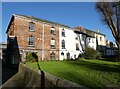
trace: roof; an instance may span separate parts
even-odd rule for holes
[[[74,31],[80,31],[80,32],[88,37],[93,37],[94,39],[94,33],[87,29],[79,26],[75,27],[76,30]]]
[[[95,32],[97,34],[104,35],[104,36],[106,35],[95,31],[90,30],[80,26],[76,26],[78,27],[75,27],[75,29],[79,29],[79,31],[83,32],[93,37]]]
[[[69,26],[65,25],[59,23],[46,20],[41,18],[36,18],[38,17],[24,15],[18,14],[12,14],[12,17],[8,26],[6,33],[7,33],[12,22],[14,18],[15,17],[28,18],[29,19],[38,21],[47,23],[52,25],[56,25],[64,27],[71,28]]]
[[[24,15],[18,14],[13,14],[7,29],[6,33],[7,33],[11,24],[14,19],[14,17],[28,18],[29,19],[38,21],[47,23],[53,25],[55,25],[68,28],[78,32],[82,34],[83,34],[93,37],[93,32],[94,33],[100,34],[105,36],[106,35],[93,31],[89,30],[85,28],[78,26],[74,28],[68,27],[70,26],[64,25],[59,23],[46,20],[41,18],[36,18],[38,17]],[[92,34],[90,34],[91,32]],[[78,27],[80,28],[77,28]],[[83,31],[83,29],[84,29],[84,30]]]
[[[63,26],[66,27],[71,28],[69,26],[65,25],[55,22],[50,21],[40,18],[39,18],[32,16],[23,15],[17,14],[13,14],[13,16],[19,16],[24,17],[35,20],[48,23],[55,25]]]

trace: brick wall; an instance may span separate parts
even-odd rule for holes
[[[34,21],[30,19],[25,18],[15,17],[14,24],[15,25],[11,24],[10,28],[12,27],[13,30],[10,30],[8,31],[8,35],[10,35],[11,31],[12,31],[14,30],[14,34],[11,35],[14,35],[16,37],[17,43],[19,50],[21,54],[25,54],[23,53],[21,53],[24,49],[24,52],[33,51],[34,51],[38,53],[39,61],[41,60],[42,56],[42,30],[43,24],[40,22]],[[59,48],[59,29],[58,27],[54,27],[55,29],[55,33],[56,33],[55,35],[51,35],[50,32],[50,28],[53,26],[49,24],[44,24],[44,47],[45,51],[44,54],[45,52],[44,56],[45,58],[43,59],[48,60],[50,59],[50,53],[53,52],[55,53],[56,59],[57,61],[59,58],[59,50],[58,52]],[[34,40],[35,44],[34,47],[29,47],[28,44],[28,37],[30,36],[34,36]],[[34,27],[35,31],[31,32],[29,30],[29,22],[33,22],[35,24]],[[54,38],[56,42],[54,43],[56,43],[56,47],[53,49],[51,49],[50,42],[52,38]]]

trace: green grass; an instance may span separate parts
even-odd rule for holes
[[[96,89],[105,87],[107,85],[112,85],[112,86],[116,85],[120,85],[120,64],[116,62],[110,62],[99,60],[90,60],[80,59],[82,60],[72,61],[57,61],[43,62],[39,62],[40,66],[42,70],[55,75],[61,77],[79,84],[90,88],[96,88]],[[34,63],[27,62],[26,65],[31,66],[29,67],[36,68],[37,70],[37,65],[38,64]]]

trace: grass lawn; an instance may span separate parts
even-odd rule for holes
[[[112,86],[116,85],[120,85],[120,64],[117,62],[111,62],[99,60],[90,60],[80,59],[82,60],[72,61],[55,61],[43,62],[39,62],[40,66],[42,70],[50,73],[55,75],[66,79],[74,82],[87,87],[92,88],[96,88],[96,89],[104,87],[107,85],[112,85]],[[30,67],[38,69],[37,68],[37,64],[35,63],[27,62],[26,65],[30,66]]]

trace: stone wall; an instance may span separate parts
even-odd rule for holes
[[[2,89],[5,89],[7,87],[16,87],[16,89],[19,87],[23,87],[21,88],[26,89],[28,86],[30,89],[34,89],[35,87],[39,87],[39,89],[54,89],[59,88],[70,89],[74,88],[79,89],[81,88],[84,89],[82,88],[86,89],[86,88],[77,84],[64,79],[58,77],[51,74],[45,72],[41,70],[41,71],[31,69],[28,67],[22,64],[20,64],[19,71],[17,74],[10,79],[4,84]]]

